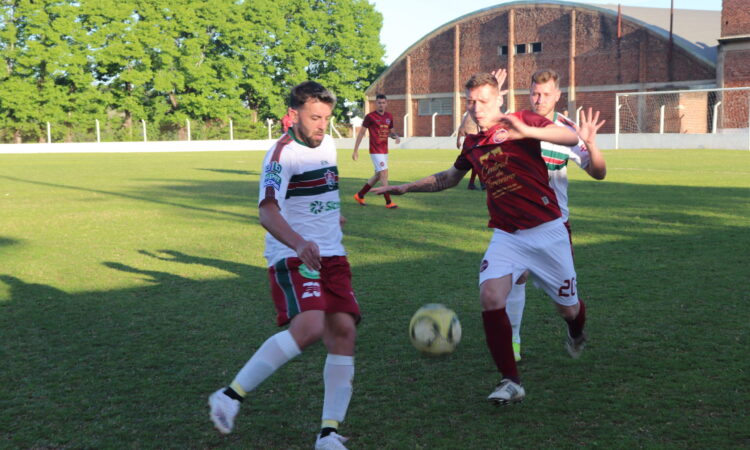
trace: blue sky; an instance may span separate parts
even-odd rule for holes
[[[370,0],[377,10],[382,13],[384,22],[381,34],[381,42],[386,46],[386,55],[385,60],[388,65],[415,42],[436,28],[454,19],[481,9],[509,2],[494,0]],[[608,0],[596,1],[581,0],[575,3],[604,4],[619,4],[626,6],[669,8],[672,0]],[[722,0],[674,0],[674,8],[687,9],[721,10]]]

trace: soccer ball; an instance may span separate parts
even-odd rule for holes
[[[451,353],[460,341],[462,334],[461,325],[455,312],[441,304],[427,304],[416,311],[412,317],[409,326],[409,336],[414,347],[423,352],[432,355],[441,355]]]

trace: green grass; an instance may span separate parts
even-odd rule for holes
[[[528,393],[525,403],[501,409],[484,401],[498,379],[483,341],[476,272],[490,235],[482,193],[459,188],[436,194],[414,194],[398,198],[399,210],[382,208],[380,198],[368,197],[369,207],[359,207],[350,198],[372,171],[368,160],[352,163],[348,149],[339,154],[346,244],[364,317],[359,332],[354,395],[342,433],[351,437],[351,449],[566,448],[737,448],[750,446],[750,357],[750,151],[607,150],[608,178],[598,183],[572,168],[570,192],[579,289],[587,303],[590,344],[581,360],[571,360],[563,349],[564,326],[545,295],[530,287],[523,329],[524,359],[519,367]],[[207,419],[206,395],[229,381],[264,339],[276,331],[262,252],[262,230],[257,221],[257,184],[262,152],[64,155],[0,155],[0,448],[310,448],[319,425],[324,349],[316,345],[276,373],[246,400],[233,435],[219,436]],[[455,353],[445,358],[422,357],[409,344],[406,331],[410,315],[423,303],[442,302],[459,312],[465,337]],[[392,182],[409,181],[450,167],[457,151],[402,150],[391,153]]]

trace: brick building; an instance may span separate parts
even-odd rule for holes
[[[548,0],[543,2],[517,1],[483,9],[456,19],[439,27],[415,43],[394,61],[390,66],[367,90],[366,111],[373,110],[376,93],[385,93],[389,100],[388,108],[395,118],[395,129],[399,134],[409,136],[430,136],[434,119],[436,136],[449,136],[455,131],[465,110],[463,85],[471,74],[503,67],[509,70],[506,103],[510,110],[526,108],[528,104],[528,89],[531,73],[542,68],[552,68],[560,74],[562,95],[558,109],[567,109],[574,118],[577,108],[590,106],[601,111],[607,122],[602,132],[614,132],[615,93],[660,90],[677,90],[750,85],[750,11],[747,7],[748,0],[723,0],[724,11],[673,10],[654,8],[619,7],[611,5],[594,5]],[[696,129],[693,123],[706,123],[706,117],[686,118],[680,129]]]
[[[717,63],[717,86],[730,88],[750,86],[750,0],[723,0],[721,22],[721,34],[719,51]],[[724,95],[725,120],[723,125],[727,127],[742,127],[747,126],[748,109],[750,105],[750,99],[747,92],[740,93],[728,93]],[[744,121],[744,123],[733,123]]]

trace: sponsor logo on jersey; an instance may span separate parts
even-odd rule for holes
[[[320,273],[317,271],[310,269],[303,263],[298,268],[298,270],[301,276],[308,279],[320,279]]]
[[[274,161],[268,164],[267,164],[264,171],[263,184],[264,187],[271,187],[276,190],[280,190],[282,180],[280,174],[282,171],[282,166],[278,162]]]
[[[317,215],[323,212],[336,210],[340,209],[340,202],[334,201],[325,201],[327,202],[319,201],[314,201],[310,203],[309,208],[310,212]]]
[[[492,139],[493,143],[499,144],[503,142],[508,139],[509,134],[508,130],[503,128],[499,128],[494,134]]]

